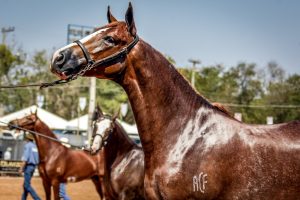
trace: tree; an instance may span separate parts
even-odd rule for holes
[[[195,79],[196,84],[195,85],[197,91],[202,94],[207,98],[215,102],[217,101],[220,102],[224,101],[220,92],[222,93],[221,89],[222,83],[222,73],[224,69],[222,66],[218,65],[217,66],[213,66],[205,67],[201,68],[199,73],[196,74]]]
[[[19,54],[14,54],[11,49],[7,46],[3,44],[0,44],[0,85],[8,85],[12,84],[13,80],[13,78],[17,78],[15,76],[11,75],[18,65],[22,64],[24,62],[23,61],[20,56],[17,55]],[[2,89],[0,93],[0,114],[4,113],[2,112],[13,110],[13,104],[10,103],[12,94],[11,91]]]
[[[300,108],[298,107],[288,107],[291,106],[296,105],[300,105],[300,76],[296,74],[295,74],[280,82],[270,83],[268,87],[268,92],[266,96],[265,97],[265,103],[268,105],[276,105],[287,106],[282,108],[278,107],[270,109],[269,109],[268,113],[269,115],[274,117],[274,121],[278,123],[279,122],[285,122],[297,119],[300,119]]]
[[[10,84],[11,82],[11,80],[9,76],[9,72],[14,69],[17,65],[19,65],[23,63],[23,61],[18,55],[14,55],[12,51],[9,47],[4,44],[0,44],[0,68],[1,84],[4,80],[5,81]]]

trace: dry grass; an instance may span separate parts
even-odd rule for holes
[[[21,197],[23,190],[23,177],[0,177],[0,199],[7,200],[17,200],[21,199]],[[93,200],[100,199],[93,184],[91,180],[86,180],[81,182],[75,183],[71,183],[67,184],[67,193],[72,200]],[[32,179],[32,185],[36,192],[37,192],[41,199],[45,199],[45,197],[42,183],[41,178],[37,177],[36,177]],[[28,200],[32,200],[31,196]],[[53,196],[52,194],[52,198],[53,200]]]

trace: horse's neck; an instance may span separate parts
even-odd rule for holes
[[[47,155],[51,154],[53,149],[56,149],[61,147],[63,146],[59,143],[51,140],[42,136],[36,135],[35,138],[36,143],[38,148],[40,159],[41,160],[42,160],[47,157]],[[52,138],[56,138],[55,134],[54,134],[48,126],[41,121],[40,120],[36,123],[35,127],[35,131],[41,134]]]
[[[113,132],[112,132],[110,137],[108,141],[107,140],[107,145],[105,146],[105,150],[106,162],[109,167],[118,159],[119,159],[122,157],[132,149],[135,145],[129,138],[124,130],[119,123],[116,123],[116,127],[115,127]]]
[[[168,134],[168,130],[177,130],[182,126],[182,124],[187,122],[188,118],[195,115],[200,106],[208,103],[205,99],[198,95],[185,79],[179,73],[162,55],[145,42],[140,41],[135,51],[130,55],[131,61],[123,78],[119,83],[125,90],[129,98],[138,128],[145,153],[146,154],[154,148],[153,140],[154,136],[160,140],[162,145],[169,135],[162,135],[164,134]],[[172,137],[176,136],[177,132],[173,132]]]
[[[108,191],[111,191],[107,193],[111,195],[112,195],[111,198],[115,197],[116,193],[113,188],[111,176],[111,170],[113,169],[113,165],[121,162],[125,155],[136,146],[133,142],[133,141],[128,138],[127,134],[121,126],[121,125],[117,123],[104,149],[105,167],[104,165],[105,170],[104,175],[104,184],[105,184]]]

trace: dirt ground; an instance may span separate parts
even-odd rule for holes
[[[22,187],[23,183],[23,177],[0,177],[0,199],[3,200],[20,200],[21,198],[22,193],[23,189]],[[81,182],[75,183],[71,183],[67,184],[67,193],[72,200],[96,200],[100,199],[92,182],[93,181],[86,180]],[[37,177],[36,177],[32,179],[32,185],[36,192],[37,192],[41,199],[45,199],[45,197],[42,183],[41,178]],[[32,200],[31,196],[30,198],[26,198],[29,200]],[[52,197],[53,199],[53,194]]]

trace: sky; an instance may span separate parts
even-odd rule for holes
[[[190,0],[180,1],[164,0],[132,0],[138,35],[162,53],[170,56],[176,61],[176,65],[182,67],[190,67],[189,59],[196,59],[201,61],[201,66],[221,64],[225,67],[235,66],[240,62],[256,63],[259,68],[265,68],[268,62],[275,61],[289,74],[300,73],[300,0]],[[102,26],[107,23],[106,14],[107,8],[110,4],[113,15],[119,20],[123,20],[128,6],[128,1],[124,0],[43,0],[0,0],[0,28],[14,26],[15,32],[7,34],[6,43],[14,43],[18,46],[22,47],[24,51],[32,55],[35,51],[46,49],[49,53],[67,44],[67,24],[74,24],[92,26]]]

